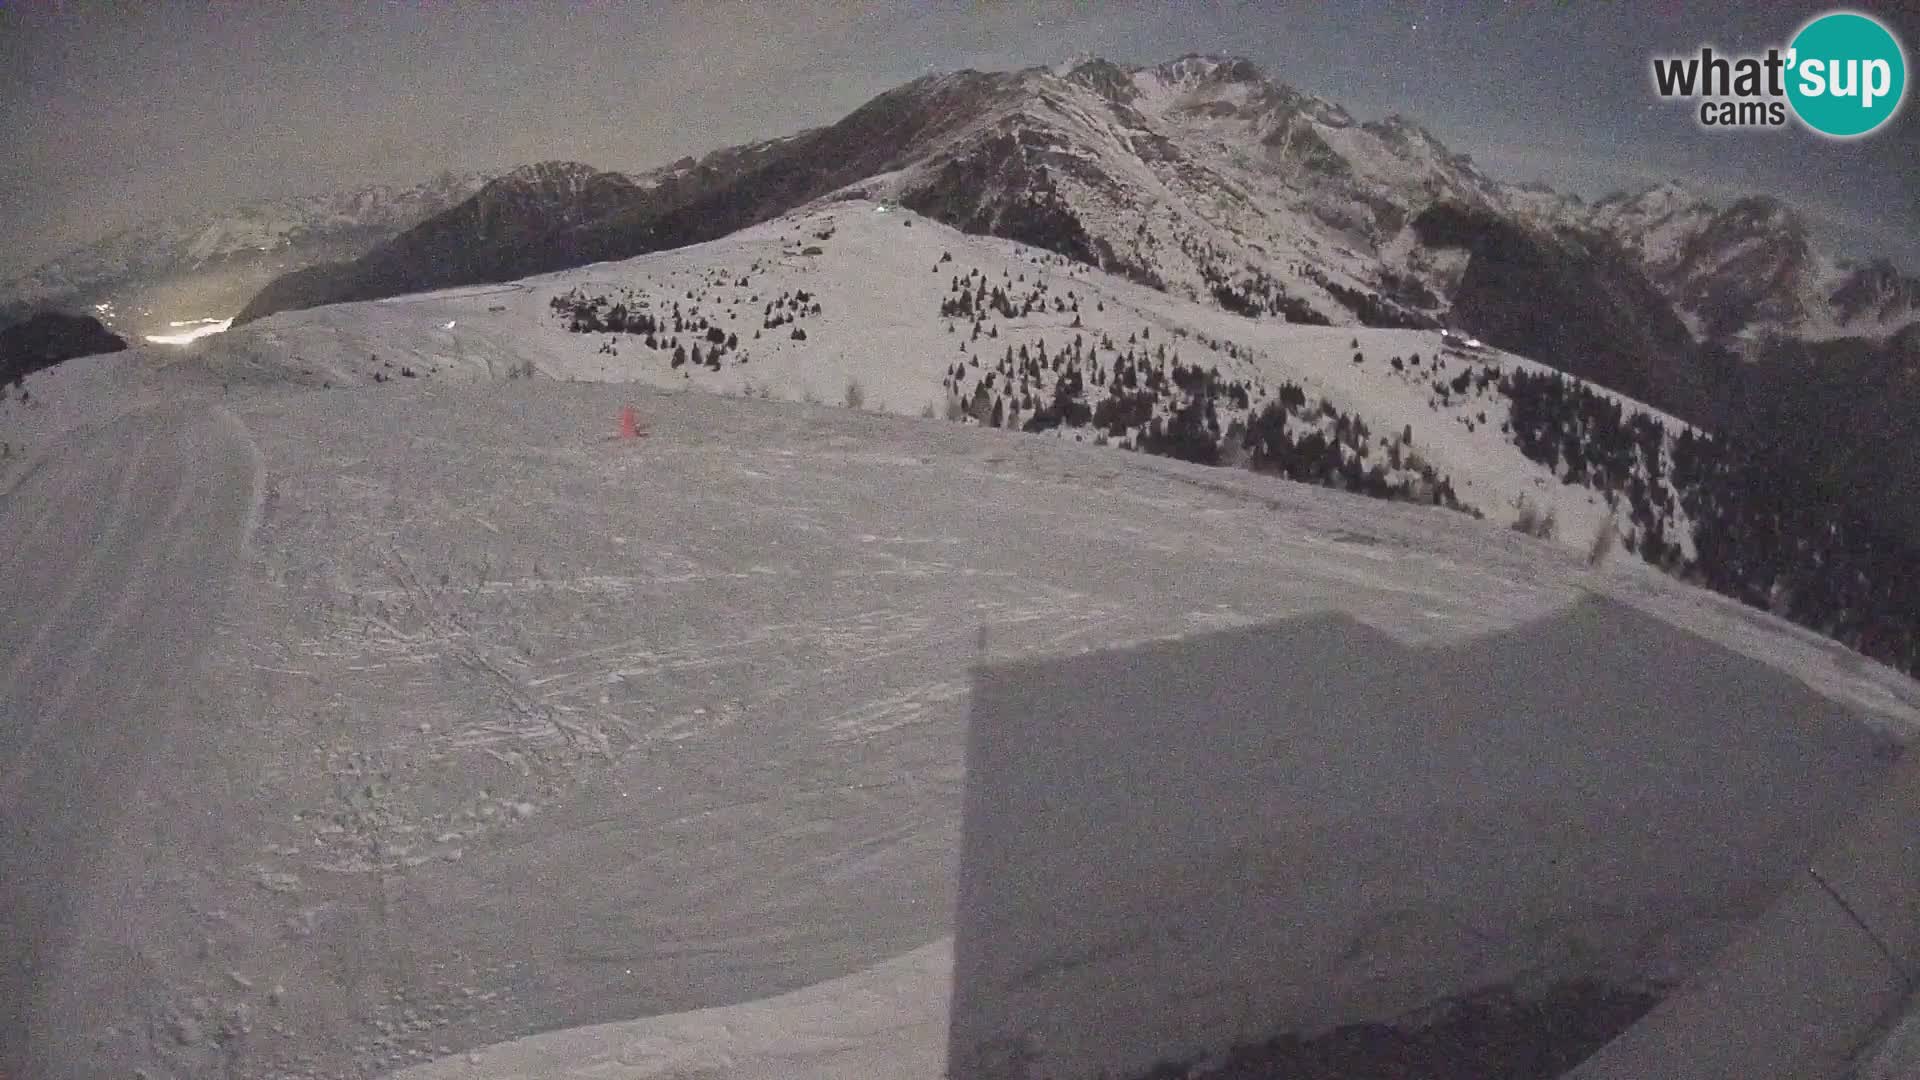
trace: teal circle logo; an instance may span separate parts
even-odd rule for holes
[[[1837,12],[1819,16],[1805,25],[1790,43],[1788,58],[1787,97],[1798,118],[1815,131],[1834,138],[1851,138],[1872,132],[1892,118],[1899,109],[1906,90],[1906,59],[1900,43],[1887,28],[1871,17],[1851,12]]]

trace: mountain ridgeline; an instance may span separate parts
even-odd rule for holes
[[[1745,348],[1770,336],[1883,338],[1920,319],[1920,281],[1883,262],[1845,264],[1818,255],[1799,216],[1775,200],[1755,196],[1720,208],[1669,185],[1592,202],[1495,180],[1404,117],[1359,123],[1336,104],[1273,81],[1244,59],[1192,56],[1142,69],[1093,60],[1068,68],[926,76],[881,95],[834,124],[629,176],[562,161],[529,166],[489,181],[468,199],[353,259],[300,269],[269,284],[237,316],[242,323],[282,310],[513,278],[712,240],[824,197],[859,195],[894,201],[968,231],[1016,239],[1169,291],[1216,299],[1234,311],[1259,294],[1258,311],[1304,322],[1431,326],[1448,319],[1491,340],[1539,341],[1555,334],[1516,325],[1518,296],[1548,262],[1560,286],[1593,285],[1602,295],[1575,321],[1608,342],[1648,335],[1664,350],[1693,339]],[[1580,343],[1569,342],[1544,358],[1571,364]],[[1480,241],[1459,242],[1469,225]]]
[[[454,208],[474,194],[486,178],[479,174],[447,174],[410,186],[376,185],[320,195],[243,204],[213,213],[150,222],[115,233],[0,284],[0,325],[20,321],[41,310],[86,311],[98,316],[110,329],[127,336],[167,331],[171,322],[229,316],[277,277],[313,264],[357,257],[423,220]]]
[[[1271,80],[1244,59],[1193,56],[1138,69],[1095,60],[1064,68],[928,76],[881,95],[834,124],[629,176],[564,162],[531,166],[492,180],[471,197],[352,260],[311,267],[277,279],[245,306],[242,323],[290,309],[522,277],[710,241],[823,199],[860,197],[899,204],[968,232],[1011,239],[1251,318],[1313,324],[1421,327],[1448,325],[1663,409],[1720,436],[1688,466],[1702,493],[1689,513],[1708,537],[1695,575],[1718,590],[1775,608],[1911,668],[1920,631],[1893,613],[1912,597],[1901,567],[1920,566],[1911,433],[1920,429],[1920,396],[1914,391],[1920,282],[1885,262],[1845,263],[1820,254],[1793,210],[1761,196],[1718,207],[1670,184],[1592,202],[1498,181],[1404,117],[1361,123],[1334,103]],[[1619,426],[1543,419],[1532,451],[1577,483],[1614,449],[1566,447]],[[1204,461],[1220,442],[1166,433],[1156,438]],[[1839,578],[1870,573],[1881,591],[1863,599]],[[1672,564],[1671,538],[1655,537],[1641,555]],[[1577,417],[1581,410],[1555,405],[1541,417]],[[1828,568],[1809,579],[1805,562]]]
[[[962,125],[1003,79],[965,72],[957,76],[923,79],[877,98],[838,123],[781,140],[726,149],[633,178],[575,163],[546,163],[525,167],[491,182],[466,203],[425,222],[353,262],[317,266],[275,281],[250,302],[235,320],[242,323],[280,311],[458,285],[504,280],[699,243],[762,222],[860,179],[902,164],[912,148]]]

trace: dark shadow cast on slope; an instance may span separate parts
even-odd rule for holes
[[[1177,642],[976,670],[968,749],[948,1070],[956,1078],[1328,1075],[1446,1077],[1472,1059],[1486,1076],[1554,1076],[1632,1022],[1757,916],[1887,772],[1893,748],[1834,704],[1769,667],[1611,601],[1589,598],[1550,618],[1445,647],[1412,648],[1343,616],[1319,616]]]
[[[1447,1000],[1443,1005],[1389,1021],[1354,1024],[1312,1037],[1285,1034],[1258,1045],[1240,1045],[1209,1060],[1163,1063],[1144,1073],[1139,1080],[1409,1080],[1549,1080],[1562,1075],[1644,1016],[1660,998],[1654,990],[1617,987],[1596,979],[1576,979],[1522,995],[1508,987]]]

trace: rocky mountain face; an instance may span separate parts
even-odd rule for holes
[[[1838,325],[1844,327],[1855,326],[1897,328],[1895,332],[1911,330],[1920,323],[1920,276],[1900,273],[1887,259],[1877,259],[1862,263],[1837,263],[1842,276],[1826,296]]]
[[[0,388],[16,382],[25,376],[75,357],[124,350],[127,342],[109,331],[95,318],[55,312],[41,312],[21,322],[0,329]]]
[[[100,314],[118,326],[138,307],[179,318],[240,313],[239,322],[291,308],[515,277],[710,240],[824,197],[851,194],[893,200],[972,231],[1014,238],[1248,315],[1327,323],[1418,327],[1451,321],[1501,346],[1535,349],[1552,363],[1592,365],[1573,350],[1489,316],[1490,282],[1519,281],[1522,268],[1491,265],[1514,244],[1440,247],[1427,243],[1411,222],[1434,206],[1502,222],[1501,235],[1557,262],[1615,297],[1658,301],[1637,321],[1616,305],[1615,319],[1580,324],[1603,343],[1639,337],[1647,320],[1664,343],[1673,312],[1693,338],[1750,350],[1766,337],[1886,336],[1920,319],[1920,281],[1882,263],[1847,265],[1819,254],[1793,210],[1761,196],[1720,207],[1672,183],[1591,202],[1496,180],[1403,116],[1361,123],[1335,103],[1278,82],[1243,58],[1190,55],[1158,65],[1128,68],[1103,60],[1007,73],[962,72],[921,78],[879,96],[835,124],[626,177],[563,161],[537,164],[494,179],[448,176],[410,190],[383,188],[246,209],[212,223],[166,223],[118,235],[0,289],[0,306],[21,315],[33,304],[110,304]],[[1637,359],[1639,368],[1693,363],[1678,355]],[[1513,294],[1507,312],[1543,296],[1533,287]],[[1455,292],[1470,279],[1473,301],[1462,308]],[[1627,386],[1645,386],[1642,372],[1621,374]]]
[[[1503,188],[1414,124],[1399,118],[1363,125],[1335,104],[1268,79],[1244,59],[1189,57],[1152,67],[1128,69],[1096,59],[1070,68],[929,76],[882,95],[830,127],[717,153],[637,178],[610,202],[562,217],[533,200],[512,249],[449,260],[418,230],[347,266],[277,286],[249,307],[243,319],[290,307],[375,295],[403,278],[412,289],[520,275],[595,259],[625,257],[724,235],[823,196],[857,194],[897,201],[972,230],[1022,240],[1168,289],[1302,321],[1361,322],[1363,316],[1431,324],[1445,308],[1432,284],[1447,277],[1392,247],[1414,213],[1439,199],[1498,206]]]
[[[460,204],[479,189],[484,176],[449,173],[412,186],[375,185],[344,192],[256,203],[211,216],[163,220],[124,230],[0,284],[0,323],[17,321],[38,310],[89,310],[122,333],[139,334],[162,328],[170,321],[230,315],[272,278],[317,262],[356,257],[414,225]]]
[[[1491,208],[1471,209],[1449,202],[1432,205],[1413,220],[1412,229],[1426,248],[1463,253],[1466,267],[1451,291],[1450,319],[1510,351],[1548,360],[1562,370],[1682,415],[1697,414],[1705,389],[1693,381],[1702,360],[1688,328],[1641,269],[1634,254],[1602,234],[1569,226],[1530,228]]]
[[[1752,346],[1769,338],[1825,339],[1852,336],[1883,339],[1920,320],[1920,278],[1901,274],[1885,259],[1859,263],[1835,259],[1817,250],[1802,216],[1773,197],[1746,196],[1722,207],[1671,182],[1634,194],[1619,193],[1586,206],[1564,201],[1549,211],[1558,220],[1604,233],[1638,256],[1652,279],[1701,339]]]

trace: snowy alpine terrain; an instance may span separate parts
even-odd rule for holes
[[[1015,434],[811,406],[535,381],[240,396],[228,406],[260,446],[259,527],[193,679],[173,742],[127,753],[146,758],[140,813],[114,832],[94,881],[114,907],[66,958],[68,1015],[86,1019],[54,1044],[91,1062],[164,1065],[179,1074],[351,1075],[546,1029],[742,1001],[858,970],[945,933],[965,674],[981,624],[995,656],[1110,645],[1335,606],[1416,642],[1482,632],[1601,590],[1793,671],[1901,732],[1914,718],[1909,684],[1778,623],[1627,564],[1597,576],[1554,547],[1443,510],[1372,502],[1282,482]],[[645,439],[608,440],[625,401],[648,421]],[[157,410],[129,418],[124,437],[190,422]],[[40,471],[8,498],[43,501],[63,473]]]
[[[1903,741],[1920,729],[1920,689],[1803,629],[1678,582],[1636,559],[1587,560],[1606,499],[1527,457],[1500,427],[1514,418],[1493,377],[1545,369],[1500,352],[1446,344],[1437,331],[1307,327],[1238,316],[879,201],[827,201],[718,242],[499,285],[281,314],[178,348],[148,347],[65,362],[0,403],[9,729],[0,808],[8,857],[60,861],[61,874],[13,882],[9,911],[57,912],[53,930],[14,944],[37,981],[5,987],[36,1067],[74,1074],[361,1076],[444,1058],[451,1076],[503,1058],[481,1048],[523,1035],[719,1007],[747,1010],[658,1021],[597,1059],[538,1044],[556,1076],[749,1062],[789,1017],[834,1073],[833,1050],[939,1030],[940,946],[950,928],[967,665],[1184,635],[1333,608],[1414,644],[1510,627],[1597,592],[1801,678]],[[1265,476],[1121,448],[1266,415],[1286,434]],[[1284,480],[1311,444],[1327,482],[1379,472],[1390,500]],[[1507,527],[1529,501],[1561,522],[1557,545]],[[892,996],[901,1012],[869,1029],[840,1003]],[[759,1008],[743,1004],[852,975],[854,981]],[[128,708],[157,718],[146,732],[112,722]],[[42,573],[84,543],[87,566]],[[636,409],[638,437],[619,437],[621,411]]]
[[[1907,475],[1894,458],[1851,453],[1850,443],[1899,429],[1914,405],[1903,345],[1853,343],[1832,356],[1768,364],[1763,377],[1725,371],[1742,437],[1721,440],[1620,393],[1608,370],[1660,394],[1718,376],[1587,321],[1628,315],[1651,296],[1608,295],[1591,311],[1498,300],[1499,289],[1475,302],[1563,357],[1551,366],[1438,329],[1314,325],[1268,310],[1233,311],[1217,297],[1188,299],[1019,242],[957,231],[896,203],[832,196],[719,240],[525,279],[396,296],[316,313],[283,312],[213,340],[214,355],[293,355],[299,376],[322,386],[369,380],[517,375],[629,380],[834,403],[854,393],[862,407],[1020,428],[1209,463],[1230,464],[1389,498],[1430,502],[1553,535],[1567,545],[1603,553],[1610,532],[1624,552],[1814,628],[1906,671],[1920,660],[1912,603],[1920,584],[1886,530],[1899,527]],[[1503,226],[1466,215],[1444,229],[1492,229],[1492,244],[1519,243]],[[1870,380],[1881,389],[1865,402],[1847,396],[1848,379]],[[1577,273],[1563,282],[1572,294],[1604,286]],[[1813,417],[1809,429],[1781,428],[1795,413]],[[1669,310],[1667,333],[1688,336]]]
[[[1039,423],[1060,438],[1137,446],[1153,420],[1168,425],[1182,406],[1199,400],[1213,436],[1247,422],[1291,384],[1300,391],[1286,425],[1301,438],[1315,429],[1351,446],[1355,463],[1384,470],[1383,481],[1425,491],[1424,463],[1466,510],[1506,524],[1527,508],[1558,516],[1560,539],[1584,552],[1611,512],[1603,492],[1567,483],[1520,452],[1506,430],[1512,405],[1496,385],[1501,375],[1550,371],[1521,357],[1448,342],[1439,331],[1303,326],[1233,315],[1210,304],[1177,298],[1015,242],[967,235],[894,205],[832,200],[708,244],[494,286],[478,286],[282,314],[210,340],[207,355],[221,366],[289,365],[311,385],[345,386],[372,381],[529,377],[701,389],[738,396],[844,404],[851,387],[866,410],[1021,427]],[[1608,392],[1596,391],[1678,436],[1688,425]],[[1675,506],[1661,522],[1685,547],[1684,511]],[[1064,382],[1085,416],[1055,406]],[[1641,529],[1622,512],[1615,519],[1628,537]]]

